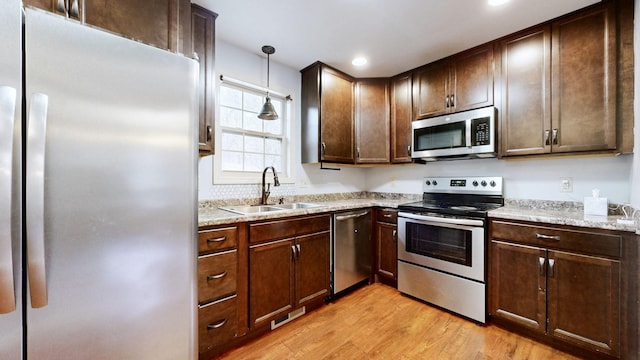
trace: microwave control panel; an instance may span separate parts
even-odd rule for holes
[[[490,135],[491,131],[490,118],[488,117],[481,118],[471,119],[471,142],[472,146],[490,145]]]

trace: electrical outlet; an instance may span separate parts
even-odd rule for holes
[[[573,192],[573,182],[571,177],[562,177],[564,178],[560,178],[560,192]]]

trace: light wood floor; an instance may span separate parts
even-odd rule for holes
[[[269,333],[239,348],[223,354],[220,359],[373,359],[468,359],[472,360],[487,359],[495,360],[510,359],[544,360],[579,359],[559,351],[491,325],[479,326],[472,322],[399,294],[396,289],[377,283],[362,288]]]

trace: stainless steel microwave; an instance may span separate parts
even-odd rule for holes
[[[463,158],[478,158],[495,157],[497,148],[496,141],[496,127],[495,123],[496,113],[495,106],[472,110],[414,121],[412,123],[412,158],[417,158],[429,161]]]

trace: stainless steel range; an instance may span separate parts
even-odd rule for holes
[[[399,291],[482,323],[486,323],[486,277],[487,211],[504,205],[502,177],[428,177],[423,180],[423,201],[400,205],[398,216],[398,287]]]

